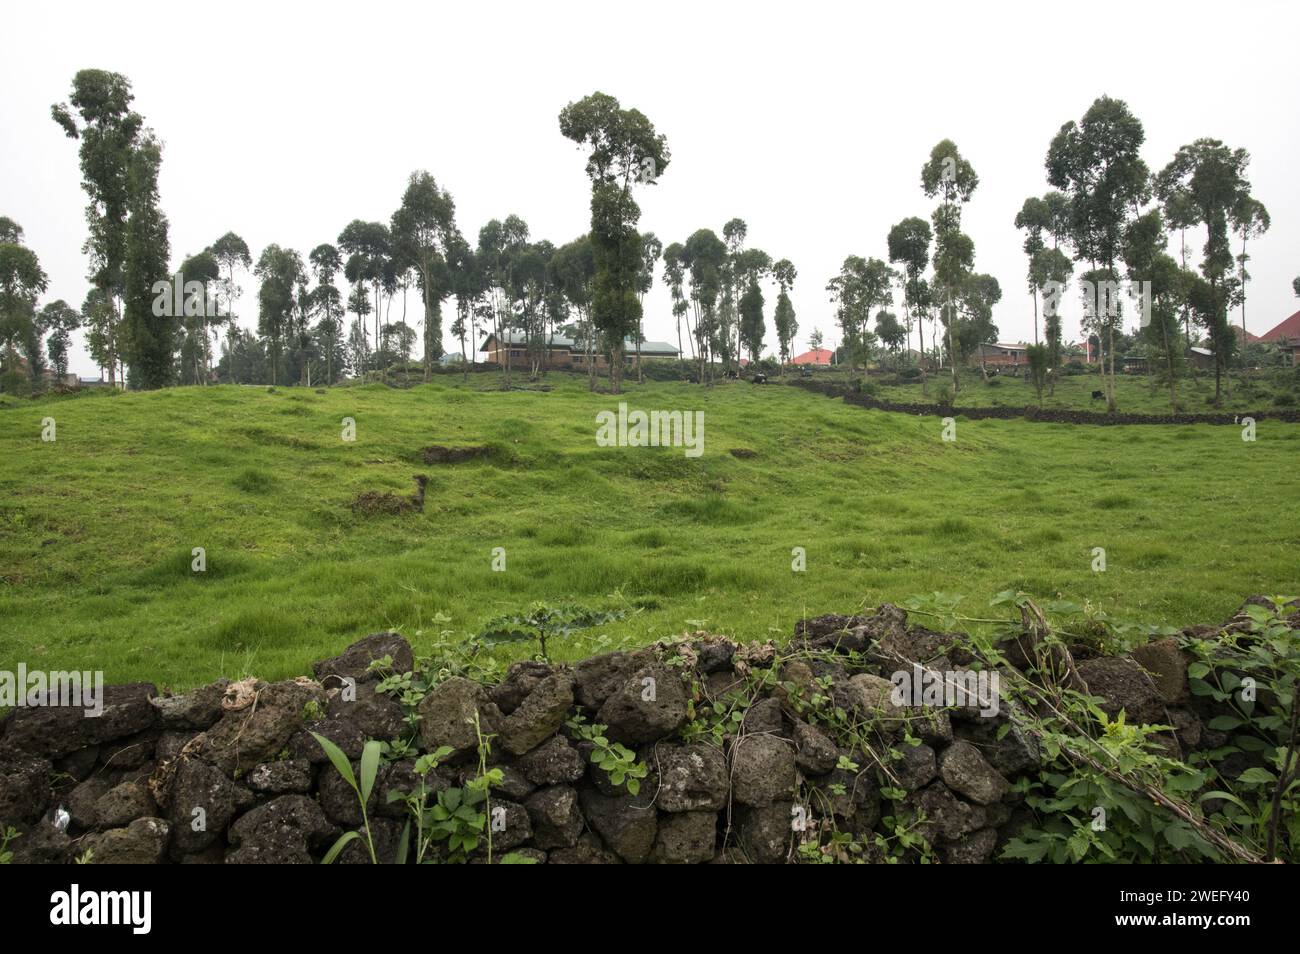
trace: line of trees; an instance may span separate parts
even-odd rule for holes
[[[1083,307],[1083,333],[1098,344],[1109,408],[1115,410],[1116,358],[1120,345],[1136,345],[1168,387],[1175,408],[1187,348],[1204,340],[1213,354],[1217,405],[1246,329],[1249,241],[1267,232],[1271,218],[1246,177],[1250,154],[1207,137],[1181,147],[1167,165],[1153,173],[1140,155],[1145,136],[1142,124],[1122,101],[1102,95],[1078,121],[1065,122],[1050,144],[1044,161],[1050,191],[1025,200],[1013,223],[1023,232],[1033,316],[1033,343],[1026,351],[1031,377],[1040,394],[1053,391],[1065,355],[1059,307],[1062,294],[1077,271]],[[936,144],[920,173],[923,193],[938,202],[928,220],[911,216],[892,226],[887,237],[888,261],[850,255],[827,285],[841,335],[840,358],[855,370],[880,352],[910,354],[913,326],[918,334],[922,388],[930,356],[950,369],[952,391],[961,390],[960,367],[976,354],[986,378],[983,346],[998,340],[991,311],[1002,295],[997,279],[974,270],[974,242],[961,230],[961,213],[980,182],[974,169],[950,139]],[[1187,229],[1200,227],[1206,236],[1197,270],[1188,263]],[[902,322],[892,310],[896,283],[902,293]],[[1123,334],[1126,320],[1135,327],[1136,344]],[[1241,336],[1233,326],[1232,311],[1241,309]],[[1176,241],[1180,261],[1166,251]],[[931,350],[924,343],[929,322]]]
[[[911,215],[892,226],[886,236],[887,260],[850,255],[826,286],[841,334],[840,356],[853,373],[881,351],[894,355],[899,364],[911,362],[911,336],[915,327],[918,344],[917,359],[924,393],[928,393],[927,363],[946,365],[954,394],[961,387],[959,365],[972,354],[980,354],[982,372],[987,377],[981,344],[997,341],[998,330],[992,321],[992,310],[1003,294],[997,278],[974,270],[975,248],[972,240],[961,228],[962,210],[979,185],[978,175],[953,141],[945,138],[934,146],[920,173],[922,193],[937,203],[928,220]],[[903,303],[902,319],[893,310],[896,284]],[[930,326],[931,350],[926,352],[926,323]],[[938,329],[944,332],[940,347]]]
[[[168,221],[159,208],[157,184],[162,155],[159,142],[132,107],[131,85],[121,74],[87,69],[76,74],[69,102],[53,107],[53,117],[79,144],[87,211],[91,288],[79,310],[61,301],[35,307],[48,282],[16,223],[4,220],[5,299],[2,332],[7,372],[16,370],[22,353],[32,389],[41,387],[47,352],[60,375],[65,372],[71,331],[84,327],[88,350],[112,382],[135,388],[224,382],[315,385],[411,368],[412,353],[418,350],[425,381],[442,357],[443,306],[454,300],[450,330],[466,375],[482,333],[495,335],[502,360],[502,386],[509,388],[516,373],[540,374],[558,335],[572,339],[596,387],[597,356],[608,357],[612,390],[621,390],[626,341],[635,349],[635,372],[642,377],[643,303],[660,267],[671,294],[683,369],[683,321],[697,380],[712,382],[716,369],[735,372],[744,353],[758,361],[766,338],[764,281],[776,284],[775,324],[782,360],[789,358],[798,326],[790,294],[797,276],[794,265],[747,246],[744,220],[726,223],[721,240],[709,229],[666,247],[653,233],[640,233],[635,190],[655,185],[671,161],[665,138],[644,115],[599,92],[566,106],[558,116],[561,134],[588,149],[586,171],[591,181],[591,231],[560,246],[531,238],[528,224],[516,214],[485,223],[472,244],[457,227],[453,197],[426,170],[413,171],[398,207],[387,222],[353,219],[332,242],[318,245],[307,254],[272,242],[256,256],[238,233],[229,231],[169,272]],[[250,275],[257,281],[255,331],[240,324],[241,279]],[[409,309],[413,291],[420,310],[417,335]]]
[[[317,385],[399,371],[428,380],[442,353],[444,307],[455,302],[449,329],[467,375],[482,334],[495,335],[506,389],[518,372],[534,378],[545,369],[557,335],[572,339],[595,389],[597,356],[608,358],[612,391],[621,391],[626,347],[641,379],[645,299],[660,269],[671,300],[682,372],[705,384],[763,357],[770,293],[780,366],[790,361],[798,326],[791,293],[798,274],[793,263],[747,245],[748,226],[740,217],[669,244],[639,229],[637,193],[657,184],[671,162],[667,142],[646,116],[601,91],[567,105],[558,115],[561,134],[584,148],[591,187],[589,232],[561,245],[530,237],[529,225],[516,214],[485,223],[472,244],[457,227],[454,198],[425,170],[414,171],[388,222],[356,219],[305,255],[273,242],[255,258],[243,237],[229,231],[169,272],[168,222],[158,203],[161,144],[132,106],[131,83],[118,73],[78,71],[68,101],[51,107],[53,118],[78,145],[88,229],[89,291],[79,309],[60,300],[37,307],[48,282],[18,223],[0,217],[0,382],[7,391],[41,387],[46,368],[63,377],[73,331],[84,330],[88,351],[113,382],[139,388],[218,382]],[[1149,319],[1136,334],[1178,405],[1177,388],[1193,327],[1204,332],[1215,355],[1216,403],[1238,343],[1229,313],[1240,306],[1244,331],[1249,241],[1267,232],[1270,217],[1245,178],[1250,155],[1212,139],[1196,139],[1155,174],[1142,161],[1143,127],[1123,102],[1103,96],[1077,121],[1066,122],[1050,143],[1045,162],[1049,192],[1026,199],[1013,222],[1023,232],[1034,321],[1028,366],[1040,393],[1053,390],[1064,352],[1058,303],[1076,271],[1084,300],[1084,333],[1099,343],[1109,406],[1115,409],[1115,359],[1128,311],[1115,292],[1122,280],[1149,289]],[[920,171],[922,193],[935,203],[928,217],[906,217],[887,231],[887,259],[850,255],[826,285],[840,334],[839,359],[854,372],[883,351],[901,365],[918,361],[923,392],[933,367],[946,368],[953,393],[961,389],[960,367],[984,348],[998,337],[991,313],[1003,294],[996,278],[975,270],[975,244],[962,229],[962,212],[980,184],[978,174],[953,141],[937,142]],[[255,332],[237,321],[242,276],[257,279]],[[1187,230],[1200,226],[1207,234],[1197,273],[1188,263]],[[1180,260],[1166,252],[1176,238]]]
[[[1014,221],[1026,234],[1029,291],[1035,303],[1035,346],[1045,348],[1044,354],[1030,354],[1031,364],[1045,367],[1049,390],[1060,362],[1060,323],[1056,305],[1074,269],[1078,266],[1085,331],[1099,341],[1108,407],[1115,411],[1116,341],[1128,319],[1140,318],[1138,333],[1151,366],[1167,382],[1172,407],[1178,407],[1177,387],[1187,347],[1197,342],[1192,327],[1201,330],[1214,358],[1216,406],[1221,401],[1226,373],[1245,338],[1248,242],[1269,229],[1268,210],[1253,194],[1247,175],[1250,154],[1208,137],[1182,146],[1162,169],[1153,173],[1139,154],[1145,139],[1144,127],[1123,101],[1102,95],[1079,120],[1065,123],[1050,143],[1045,162],[1050,192],[1026,200]],[[1189,266],[1186,230],[1201,226],[1207,235],[1197,272]],[[1037,303],[1044,302],[1046,342],[1038,345]],[[1231,310],[1241,308],[1241,337],[1232,325]],[[1175,241],[1181,255],[1178,261],[1165,250]],[[1118,288],[1125,283],[1138,294],[1119,295]],[[1240,252],[1233,256],[1232,237],[1241,238]]]

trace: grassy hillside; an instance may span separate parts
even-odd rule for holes
[[[607,643],[644,642],[694,626],[749,638],[788,634],[796,618],[937,590],[969,594],[973,606],[1005,587],[1091,600],[1128,618],[1177,624],[1221,619],[1249,592],[1297,590],[1300,427],[1263,422],[1252,445],[1234,427],[1075,427],[1011,421],[959,422],[956,443],[941,442],[939,420],[867,411],[786,386],[635,384],[623,400],[644,409],[702,409],[706,416],[704,455],[689,460],[680,449],[602,448],[595,445],[595,414],[618,399],[585,393],[585,382],[552,375],[550,392],[495,392],[486,376],[464,388],[454,378],[402,392],[374,386],[328,391],[223,387],[21,403],[0,412],[0,667],[104,669],[109,681],[151,678],[178,688],[253,669],[267,679],[296,673],[364,633],[391,626],[411,636],[417,650],[476,631],[486,619],[544,599],[631,610],[622,621],[553,646],[560,659],[588,655]],[[355,514],[348,504],[366,490],[410,494],[416,472],[430,475],[424,512],[385,517]],[[418,453],[427,444],[490,444],[489,457],[456,464],[425,464]],[[191,548],[206,548],[207,573],[191,573]],[[794,546],[807,548],[807,573],[790,571]],[[1107,572],[1091,572],[1093,546],[1107,548]],[[40,441],[41,419],[57,421],[57,442]],[[343,417],[356,418],[357,441],[340,440]],[[507,571],[491,571],[492,548],[506,548]]]
[[[1225,381],[1225,391],[1219,408],[1214,407],[1214,373],[1204,371],[1178,381],[1178,399],[1182,410],[1189,413],[1264,411],[1300,406],[1300,373],[1287,367],[1243,374],[1234,371]],[[962,370],[961,387],[953,403],[965,407],[1003,406],[1019,408],[1039,404],[1035,390],[1029,378],[998,374],[985,383],[977,368]],[[1124,413],[1167,414],[1171,411],[1168,387],[1157,384],[1153,390],[1150,377],[1140,374],[1116,375],[1117,408]],[[1107,402],[1091,398],[1093,390],[1105,391],[1105,382],[1098,373],[1060,376],[1054,394],[1044,392],[1042,407],[1105,412]],[[872,374],[866,379],[875,383],[877,397],[886,401],[916,403],[935,402],[938,385],[951,386],[950,371],[929,375],[928,393],[923,393],[919,380],[903,383],[892,373]],[[848,383],[848,375],[835,368],[816,370],[817,379]]]

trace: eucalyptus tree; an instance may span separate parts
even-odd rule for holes
[[[364,321],[365,315],[369,314],[369,299],[363,291],[356,289],[351,297],[359,299],[352,306],[352,310],[358,317],[353,320],[349,330],[346,347],[346,352],[353,375],[362,376],[366,368],[370,366],[370,348]]]
[[[963,356],[973,352],[978,354],[982,376],[988,380],[984,345],[996,342],[999,331],[992,321],[992,308],[1000,301],[1002,293],[999,282],[992,275],[973,273],[967,276],[960,293],[960,305],[963,317],[959,339],[964,346],[961,350]]]
[[[318,319],[315,333],[318,347],[326,363],[326,384],[332,384],[336,382],[335,371],[339,364],[339,357],[343,342],[343,324],[344,308],[341,294],[334,281],[343,266],[341,254],[333,244],[323,243],[309,253],[308,260],[317,283],[311,294],[311,306]]]
[[[1038,402],[1042,405],[1043,391],[1048,377],[1050,360],[1047,345],[1036,343],[1026,348],[1026,358],[1030,380],[1035,389]]]
[[[741,257],[745,251],[745,243],[747,236],[747,225],[744,220],[737,217],[725,222],[721,235],[727,248],[727,256],[722,270],[718,314],[719,355],[725,366],[738,359],[740,350],[739,339],[740,334],[738,304],[744,282]]]
[[[638,303],[641,307],[635,339],[638,384],[644,381],[642,369],[641,346],[645,339],[643,326],[644,298],[653,286],[655,266],[663,252],[663,244],[652,231],[641,235],[642,244],[641,267],[637,280]]]
[[[48,334],[46,348],[52,369],[60,383],[68,371],[68,355],[71,333],[83,326],[84,320],[81,312],[60,299],[43,306],[40,316],[40,325]]]
[[[383,287],[385,296],[384,322],[382,326],[385,347],[390,355],[403,365],[407,363],[414,344],[414,336],[407,324],[408,293],[414,278],[413,267],[402,251],[394,247],[385,267]],[[401,313],[396,324],[391,321],[392,305],[400,293],[402,303]],[[398,348],[391,347],[395,337],[400,340]]]
[[[851,374],[855,373],[859,362],[865,363],[877,338],[869,325],[871,313],[878,308],[892,303],[892,284],[896,273],[886,263],[878,259],[850,255],[844,260],[839,274],[832,278],[826,287],[832,303],[836,305],[836,317],[842,332],[842,346],[849,358]]]
[[[1170,163],[1154,177],[1156,195],[1164,202],[1179,195],[1194,212],[1196,222],[1205,227],[1207,236],[1201,259],[1201,273],[1209,289],[1199,291],[1193,304],[1207,330],[1215,356],[1215,404],[1221,401],[1222,376],[1237,345],[1236,336],[1228,321],[1228,306],[1236,290],[1237,278],[1232,273],[1233,259],[1230,246],[1230,229],[1234,215],[1249,219],[1256,213],[1246,172],[1251,159],[1245,149],[1231,149],[1218,139],[1202,138],[1180,148]]]
[[[1237,283],[1237,297],[1241,307],[1242,325],[1242,344],[1246,339],[1246,286],[1251,277],[1247,270],[1248,255],[1247,250],[1247,243],[1249,239],[1258,237],[1267,232],[1271,224],[1271,218],[1264,204],[1248,194],[1242,197],[1232,212],[1231,217],[1234,232],[1241,236],[1241,251],[1236,259],[1238,266]]]
[[[1151,320],[1140,332],[1159,363],[1169,389],[1171,410],[1178,411],[1177,380],[1184,362],[1183,349],[1180,337],[1178,306],[1181,269],[1178,264],[1165,250],[1165,226],[1160,210],[1152,209],[1129,224],[1125,234],[1123,256],[1131,280],[1149,281]]]
[[[684,261],[685,249],[681,242],[673,242],[663,250],[664,272],[664,280],[669,290],[672,302],[672,312],[675,320],[678,344],[679,368],[684,366],[684,357],[682,331],[682,320],[686,316],[688,325],[688,338],[690,334],[688,313],[689,309],[684,289],[686,271]]]
[[[456,299],[456,315],[451,330],[461,343],[463,380],[468,380],[468,370],[478,346],[478,314],[486,293],[486,279],[479,259],[461,234],[457,231],[450,237],[445,257],[448,268],[448,286]],[[466,340],[467,334],[470,342],[470,352],[466,354]]]
[[[749,352],[751,363],[756,364],[760,359],[766,333],[765,319],[763,314],[764,298],[757,277],[751,275],[748,279],[739,303],[739,330],[741,342],[745,350]]]
[[[220,266],[213,254],[207,250],[185,258],[173,281],[178,281],[187,289],[194,281],[200,285],[202,292],[201,302],[186,295],[180,322],[183,335],[181,346],[181,382],[186,384],[207,383],[212,366],[211,357],[211,342],[208,335],[208,330],[217,313],[213,296],[216,284],[220,279]]]
[[[1038,298],[1041,288],[1034,265],[1036,257],[1047,248],[1043,233],[1052,226],[1051,210],[1043,198],[1031,197],[1025,200],[1014,221],[1015,227],[1027,232],[1023,247],[1028,259],[1028,290],[1033,303],[1034,315],[1034,344],[1039,344],[1039,327]]]
[[[1079,122],[1065,122],[1051,142],[1045,161],[1049,183],[1067,197],[1070,211],[1069,237],[1078,258],[1092,264],[1090,273],[1094,288],[1113,289],[1118,281],[1117,269],[1125,230],[1150,195],[1149,171],[1139,152],[1146,136],[1142,124],[1123,101],[1102,95],[1089,108]],[[1109,366],[1105,387],[1109,410],[1116,411],[1114,338],[1121,319],[1118,304],[1107,291],[1091,295],[1090,321],[1100,340],[1105,339]]]
[[[717,307],[727,261],[727,247],[711,229],[699,229],[689,237],[684,247],[683,262],[691,278],[691,301],[695,316],[695,331],[700,384],[705,383],[707,370],[709,383],[712,382],[713,351],[718,329]]]
[[[313,381],[313,364],[318,364],[320,357],[316,344],[316,337],[313,333],[312,318],[314,314],[314,301],[309,284],[309,276],[305,266],[300,272],[294,294],[294,304],[288,337],[289,353],[289,377],[306,386],[311,386]]]
[[[101,289],[91,285],[84,299],[81,311],[83,316],[84,340],[88,352],[101,370],[101,378],[112,356],[110,345],[111,337],[110,328],[117,319],[113,304],[105,298]]]
[[[514,285],[513,270],[517,253],[528,242],[529,230],[527,223],[521,217],[511,214],[503,221],[492,219],[480,229],[477,254],[484,271],[494,333],[496,338],[498,363],[504,346],[505,361],[501,365],[503,372],[502,389],[509,389],[513,350],[509,345],[508,339],[516,324],[515,316],[510,295]]]
[[[573,337],[583,350],[590,391],[596,389],[596,334],[591,314],[595,266],[593,246],[589,235],[584,235],[557,248],[550,263],[557,286],[568,304],[570,313],[577,316]]]
[[[906,345],[908,336],[906,328],[892,311],[882,309],[877,313],[875,323],[875,334],[887,351],[892,354],[897,355]]]
[[[641,318],[641,303],[637,296],[637,279],[641,268],[642,240],[637,232],[640,210],[632,196],[633,184],[654,185],[670,163],[666,137],[656,131],[651,121],[636,109],[623,109],[616,98],[599,91],[566,106],[559,115],[560,132],[567,138],[590,147],[586,170],[592,182],[591,235],[596,270],[593,284],[592,321],[605,337],[610,354],[612,393],[621,393],[624,339],[636,332]]]
[[[778,339],[778,347],[782,371],[784,375],[785,365],[790,360],[794,339],[799,331],[794,308],[789,295],[789,291],[797,277],[797,270],[789,259],[780,259],[771,266],[772,277],[777,283],[779,291],[774,313],[774,324]]]
[[[14,224],[5,237],[14,241],[0,241],[0,339],[5,349],[5,371],[4,390],[17,391],[19,381],[17,355],[17,347],[25,347],[35,333],[36,319],[35,307],[37,299],[47,289],[48,281],[35,252],[21,243],[22,229]]]
[[[1068,242],[1071,231],[1072,213],[1069,197],[1062,192],[1052,189],[1045,193],[1042,200],[1046,207],[1048,223],[1045,230],[1051,237],[1053,241],[1053,248],[1059,248],[1063,242]]]
[[[947,330],[948,350],[954,394],[960,389],[957,353],[958,300],[960,291],[973,267],[974,255],[974,242],[960,230],[962,206],[969,201],[979,182],[973,166],[961,155],[955,143],[944,138],[933,149],[921,172],[922,190],[928,198],[940,198],[940,204],[932,214],[935,236],[934,275],[941,320]]]
[[[224,308],[218,310],[219,320],[223,323],[234,324],[237,320],[235,302],[242,294],[242,289],[236,279],[236,272],[250,272],[253,263],[249,247],[243,238],[232,231],[228,231],[209,246],[207,250],[212,254],[225,274],[221,282],[221,291],[225,300]],[[219,338],[220,332],[214,327],[214,336]]]
[[[439,186],[431,174],[422,169],[411,173],[400,207],[392,216],[391,231],[394,246],[418,273],[424,312],[424,381],[430,380],[435,351],[441,348],[440,303],[451,291],[446,285],[436,283],[439,263],[445,265],[449,247],[457,233],[455,223],[455,203],[449,192]]]
[[[348,310],[356,316],[353,325],[359,326],[362,336],[366,335],[366,319],[374,309],[367,288],[369,280],[365,256],[357,254],[351,254],[343,265],[343,274],[351,289],[348,293],[345,314]],[[351,330],[349,336],[349,361],[353,374],[360,378],[364,378],[371,365],[369,344],[365,349],[359,350],[351,345]]]
[[[525,350],[529,363],[530,379],[535,380],[549,358],[555,312],[551,295],[552,262],[555,251],[554,245],[545,239],[516,248],[512,254],[510,296],[515,320],[524,337]]]
[[[133,97],[129,80],[121,74],[93,69],[76,72],[68,102],[52,106],[51,115],[70,138],[80,140],[79,155],[83,187],[89,199],[85,214],[90,233],[82,249],[91,259],[90,283],[98,290],[106,310],[97,326],[110,385],[115,382],[121,358],[122,314],[120,303],[124,286],[124,272],[127,254],[127,224],[130,213],[131,196],[130,165],[144,119],[130,107]]]
[[[259,334],[266,340],[272,385],[277,383],[285,345],[294,327],[299,287],[307,281],[303,262],[296,251],[271,244],[264,249],[253,272],[261,282],[259,290]]]
[[[389,229],[382,223],[354,219],[341,232],[337,240],[340,250],[349,256],[346,268],[349,280],[360,284],[369,283],[373,294],[374,336],[376,354],[381,348],[382,296],[386,277],[391,276],[392,239]]]
[[[155,286],[169,279],[168,261],[170,252],[167,218],[160,209],[158,179],[161,163],[161,143],[146,129],[133,146],[128,164],[129,208],[123,274],[124,321],[127,361],[133,385],[145,389],[162,388],[174,382],[176,369],[174,363],[180,316],[173,314],[174,309],[155,309]]]
[[[930,296],[929,287],[923,276],[928,264],[932,232],[929,222],[917,217],[908,217],[890,228],[887,241],[890,262],[902,267],[905,323],[909,333],[909,347],[911,326],[914,320],[918,330],[922,392],[927,393],[925,370],[924,322],[927,316]]]
[[[738,315],[738,328],[739,344],[749,351],[751,362],[759,360],[766,333],[766,327],[763,312],[764,299],[759,282],[771,272],[772,259],[764,250],[749,247],[734,256],[732,266],[740,296]]]
[[[1043,311],[1044,335],[1048,365],[1047,378],[1049,393],[1053,395],[1062,356],[1062,329],[1059,305],[1073,270],[1073,261],[1058,247],[1053,246],[1036,251],[1030,263],[1030,282],[1042,299]]]

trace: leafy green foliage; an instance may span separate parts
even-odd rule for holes
[[[347,832],[339,838],[322,859],[322,864],[331,864],[346,845],[364,835],[371,862],[378,863],[367,811],[367,804],[372,794],[381,760],[381,742],[372,739],[365,743],[359,766],[359,780],[347,757],[337,745],[320,734],[314,732],[310,733],[326,754],[333,767],[356,794],[360,803],[363,822],[362,832],[355,830]]]
[[[12,826],[8,826],[2,831],[0,831],[0,864],[11,864],[14,853],[8,847],[11,842],[22,835]]]
[[[1246,624],[1227,627],[1212,638],[1184,642],[1199,659],[1187,669],[1191,691],[1234,710],[1211,720],[1207,729],[1230,733],[1230,744],[1182,761],[1171,757],[1167,743],[1172,726],[1129,724],[1123,711],[1112,719],[1093,698],[1071,687],[1068,645],[1093,644],[1121,652],[1145,636],[1174,635],[1168,628],[1124,623],[1092,607],[1060,601],[1036,607],[1023,592],[1003,591],[990,604],[1020,611],[1020,619],[964,616],[957,611],[961,596],[937,593],[905,602],[912,612],[936,616],[944,629],[966,629],[980,658],[1004,671],[1003,694],[1016,708],[1018,723],[1040,744],[1046,765],[1037,779],[1022,779],[1018,786],[1037,818],[1004,848],[1003,858],[1031,861],[1140,863],[1256,860],[1269,857],[1294,858],[1296,842],[1297,741],[1294,696],[1300,665],[1295,621],[1283,613],[1288,601],[1275,598],[1270,606],[1247,606]],[[1036,683],[1009,665],[999,646],[1004,639],[1025,634],[1032,624],[1040,662],[1051,660],[1056,673]],[[1042,610],[1084,623],[1085,630],[1048,625]],[[1256,763],[1226,779],[1215,765],[1239,764],[1243,754]]]
[[[629,794],[636,795],[640,790],[641,780],[647,776],[649,766],[636,760],[636,754],[619,743],[612,743],[604,734],[608,726],[600,724],[587,724],[579,713],[565,723],[576,738],[591,743],[593,747],[590,756],[590,762],[606,772],[612,785],[616,787],[625,786]]]
[[[488,621],[475,639],[488,644],[515,642],[534,640],[539,644],[539,657],[549,661],[547,646],[548,640],[570,636],[578,630],[605,625],[622,619],[626,614],[625,610],[599,611],[573,604],[568,604],[552,607],[543,602],[535,602],[526,613],[500,616]]]
[[[1284,598],[1274,598],[1269,606],[1247,605],[1247,628],[1192,641],[1188,647],[1197,659],[1187,670],[1192,694],[1213,699],[1229,710],[1208,723],[1207,729],[1228,734],[1226,743],[1204,754],[1204,765],[1216,783],[1215,789],[1199,796],[1214,820],[1225,827],[1240,829],[1270,858],[1281,857],[1294,861],[1300,854],[1300,738],[1297,733],[1297,688],[1300,683],[1300,630],[1288,615],[1296,611]],[[1243,759],[1256,763],[1242,770],[1228,770],[1228,765],[1240,766]]]

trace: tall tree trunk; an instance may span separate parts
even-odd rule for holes
[[[682,316],[678,313],[676,316],[676,327],[679,346],[679,370],[684,366],[684,355],[682,347],[682,339],[681,332]]]
[[[1171,410],[1177,413],[1178,407],[1176,385],[1176,358],[1174,350],[1175,344],[1170,339],[1168,325],[1164,324],[1162,330],[1162,337],[1165,345],[1167,369],[1169,380],[1171,403]]]
[[[1240,268],[1241,272],[1241,291],[1242,343],[1243,348],[1247,342],[1246,313],[1246,247],[1247,239],[1243,232],[1243,238],[1241,264]]]
[[[926,362],[927,358],[924,346],[924,335],[923,328],[924,316],[918,316],[917,322],[918,338],[920,357],[919,361],[921,374],[921,380],[923,396],[928,395],[928,385],[926,375]]]
[[[114,333],[120,319],[116,296],[110,293],[110,289],[104,288],[104,292],[107,309],[105,334],[108,364],[108,381],[111,390],[116,387],[116,379],[115,374],[117,362],[116,343]]]
[[[422,264],[421,271],[422,297],[424,316],[424,353],[423,360],[424,382],[428,383],[431,379],[431,370],[432,364],[430,327],[431,315],[430,292],[430,267],[426,264]],[[462,337],[462,353],[464,352]]]
[[[638,385],[644,382],[642,367],[641,344],[643,336],[643,320],[639,317],[637,326],[636,355],[636,364]]]
[[[622,339],[610,344],[610,370],[611,394],[621,394],[621,385],[622,381],[624,349]]]
[[[955,318],[955,311],[950,311],[947,330],[948,346],[948,357],[951,368],[954,398],[959,391],[960,387],[958,369],[958,358],[955,346],[955,336],[954,332]]]
[[[1113,323],[1107,325],[1107,353],[1106,357],[1109,363],[1109,375],[1107,380],[1108,390],[1108,405],[1110,412],[1114,413],[1117,409],[1117,405],[1115,393],[1114,335],[1114,328]]]

